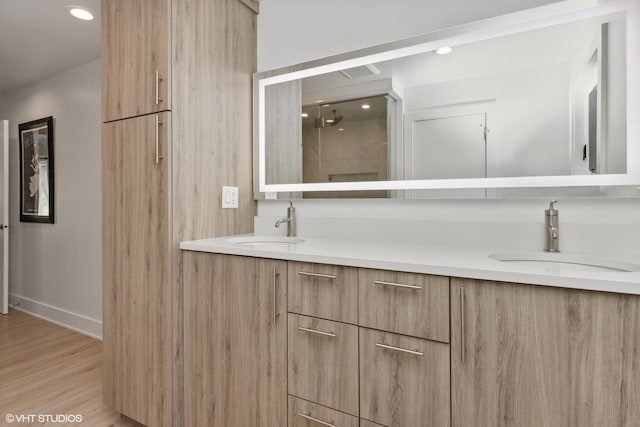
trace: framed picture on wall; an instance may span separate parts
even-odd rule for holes
[[[19,124],[20,180],[20,222],[54,223],[54,144],[53,117],[49,116],[41,119]]]

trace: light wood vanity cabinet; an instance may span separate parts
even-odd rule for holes
[[[329,426],[344,427],[561,427],[637,427],[640,414],[640,300],[638,296],[383,271],[210,254],[185,253],[185,357],[187,424],[238,427],[250,425],[301,427]],[[356,322],[344,322],[290,312],[292,307],[310,307],[328,317],[351,310],[327,311],[290,294],[300,289],[299,271],[341,277],[342,292],[359,292]],[[433,325],[416,325],[408,335],[408,318],[391,301],[405,305],[415,318]],[[378,280],[401,285],[421,286],[423,290],[382,285],[370,284]],[[449,337],[444,332],[443,312],[450,317]],[[267,320],[276,313],[281,313],[273,323]],[[336,280],[325,276],[313,279]],[[311,291],[304,298],[318,295]],[[272,275],[275,267],[281,276]],[[429,308],[436,312],[424,315]]]
[[[150,427],[183,427],[183,295],[182,254],[178,246],[181,241],[251,232],[255,203],[249,197],[252,191],[252,76],[256,66],[256,0],[102,0],[102,10],[103,228],[103,273],[104,397],[108,406]],[[221,209],[222,185],[239,187],[239,209]]]
[[[185,350],[185,426],[270,427],[287,425],[287,395],[286,262],[265,259],[194,252],[184,252]]]
[[[484,426],[543,427],[560,427],[639,426],[640,420],[640,300],[638,296],[516,284],[459,279],[452,279],[452,339],[451,343],[452,407],[452,427]]]

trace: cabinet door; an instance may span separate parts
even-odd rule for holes
[[[157,426],[170,425],[171,379],[171,295],[170,238],[168,150],[169,112],[104,124],[102,137],[103,233],[103,324],[104,346],[104,395],[106,403],[118,411],[144,424]],[[163,159],[156,160],[156,146],[164,151]],[[158,126],[156,122],[159,118],[163,125]]]
[[[640,345],[640,297],[634,296],[525,285],[457,279],[452,279],[452,425],[460,427],[492,426],[535,427],[636,426],[640,415],[640,365],[637,358]]]
[[[450,392],[449,345],[437,342],[363,328],[359,328],[360,386],[360,418],[391,427],[450,426]]]
[[[170,24],[170,10],[171,0],[102,0],[102,76],[103,122],[166,110],[170,110]]]
[[[264,427],[287,426],[286,349],[286,262],[245,257],[194,252],[184,252],[184,272],[185,329],[184,333],[185,353],[185,426],[202,427],[217,426],[240,427],[247,426]]]

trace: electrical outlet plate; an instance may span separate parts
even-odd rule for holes
[[[238,208],[238,194],[239,190],[238,187],[224,186],[222,188],[222,208],[226,209],[229,208]]]
[[[265,192],[265,199],[268,200],[277,200],[277,192]]]

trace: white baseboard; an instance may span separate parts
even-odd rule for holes
[[[42,319],[91,337],[102,341],[102,322],[98,320],[41,302],[36,301],[20,295],[9,293],[10,307],[16,310],[21,311]]]

